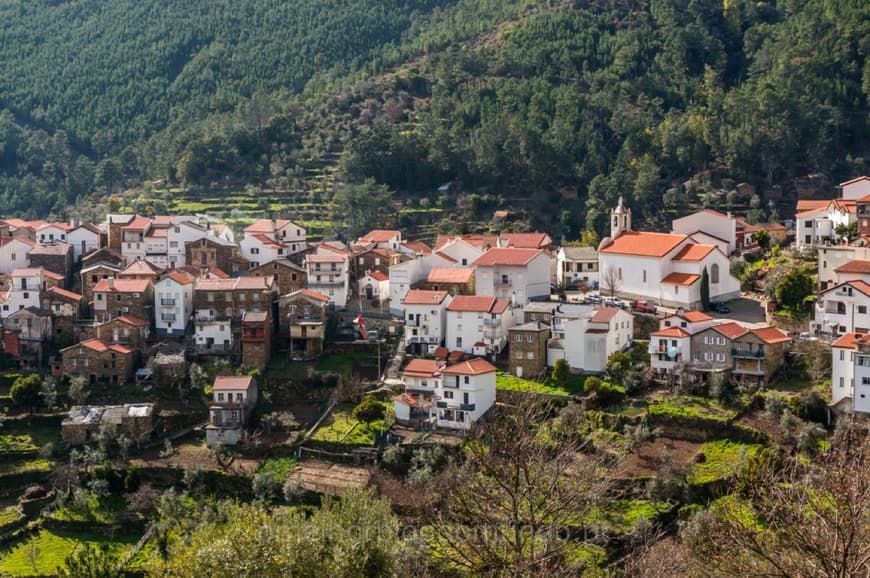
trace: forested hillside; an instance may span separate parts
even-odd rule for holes
[[[762,191],[808,173],[821,171],[835,180],[866,170],[870,81],[870,6],[849,0],[727,0],[556,1],[380,0],[131,1],[98,2],[90,0],[17,2],[0,1],[0,105],[13,113],[0,119],[0,210],[56,211],[79,196],[163,177],[195,188],[256,183],[291,189],[299,186],[307,163],[329,154],[341,158],[341,177],[350,181],[371,177],[397,191],[418,194],[446,180],[460,180],[467,190],[486,190],[501,198],[530,197],[567,232],[587,225],[601,228],[606,209],[620,193],[629,196],[640,218],[654,220],[662,207],[677,211],[691,200],[692,191],[681,185],[697,174],[752,183]],[[574,204],[561,202],[564,191],[579,195]]]

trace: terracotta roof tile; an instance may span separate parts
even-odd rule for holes
[[[483,358],[476,358],[469,360],[460,362],[454,365],[448,367],[442,370],[442,375],[478,375],[496,372],[497,368]]]
[[[690,337],[690,334],[682,328],[674,327],[669,327],[651,333],[650,335],[654,337],[670,337],[679,338]]]
[[[786,342],[790,342],[791,338],[786,333],[775,327],[764,327],[750,330],[751,333],[763,341],[768,344],[773,344]]]
[[[848,262],[834,269],[836,273],[847,273],[866,274],[870,274],[870,260],[863,260],[857,259]]]
[[[821,209],[826,209],[830,205],[832,201],[830,199],[826,200],[797,200],[796,211],[798,213]]]
[[[150,322],[134,316],[130,315],[124,315],[116,319],[125,324],[133,326],[142,327],[149,326]]]
[[[688,311],[684,311],[681,315],[677,315],[692,323],[694,323],[712,320],[713,318],[709,315],[701,311],[693,310]]]
[[[439,373],[444,366],[443,362],[433,359],[412,359],[401,373],[405,376],[422,377],[429,377],[434,376]]]
[[[677,273],[670,273],[660,283],[687,286],[692,285],[700,279],[700,275],[695,274]]]
[[[142,293],[146,291],[150,284],[150,281],[146,279],[102,279],[93,287],[93,292]],[[112,282],[110,286],[110,281]]]
[[[121,231],[138,231],[143,230],[147,228],[151,225],[152,219],[138,215],[136,215],[132,220],[125,225],[121,227]]]
[[[478,266],[494,266],[498,265],[515,266],[521,266],[527,264],[539,255],[545,254],[544,250],[536,249],[512,248],[492,248],[479,257],[474,261],[473,265]]]
[[[688,237],[680,234],[644,232],[627,231],[612,241],[610,245],[602,248],[598,253],[623,254],[641,256],[662,257],[673,250]]]
[[[447,311],[478,312],[489,312],[495,305],[497,300],[492,296],[468,296],[460,295],[455,297],[447,307]]]
[[[594,314],[590,319],[591,322],[598,323],[608,323],[622,310],[618,308],[609,307],[605,307],[597,310]]]
[[[710,328],[730,339],[734,339],[745,334],[748,330],[740,324],[732,322],[725,323],[714,325]]]
[[[420,305],[441,304],[448,295],[448,291],[436,291],[413,289],[408,291],[403,301],[404,305]]]
[[[214,381],[213,390],[248,390],[252,383],[252,376],[217,376]]]
[[[424,243],[420,241],[410,241],[403,243],[403,246],[409,250],[423,255],[431,254],[432,250],[429,246]]]
[[[854,349],[857,345],[870,344],[870,334],[849,332],[840,337],[837,341],[833,343],[832,347],[841,348]]]
[[[533,233],[503,233],[501,236],[502,245],[506,247],[525,248],[536,249],[543,248],[551,244],[551,238],[545,233],[535,232]]]
[[[474,269],[470,268],[433,268],[429,273],[427,280],[428,283],[457,283],[461,284],[470,282],[474,276]]]
[[[82,295],[67,290],[56,286],[47,289],[46,293],[54,295],[75,301],[79,301],[82,299]]]
[[[397,230],[380,230],[376,229],[371,231],[359,239],[363,242],[381,243],[389,241],[401,235],[401,232]]]
[[[680,261],[700,261],[712,252],[716,247],[712,245],[700,244],[686,244],[673,258],[673,260]]]

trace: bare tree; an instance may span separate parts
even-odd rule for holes
[[[870,437],[865,426],[841,430],[833,441],[831,450],[812,463],[790,458],[780,468],[771,460],[752,469],[738,490],[736,499],[722,500],[709,511],[696,515],[684,530],[684,539],[707,576],[759,576],[789,578],[798,577],[840,578],[870,575]]]
[[[602,289],[608,293],[611,298],[618,292],[622,285],[620,273],[615,267],[608,267],[601,272],[600,277],[600,285]]]
[[[567,528],[576,526],[578,521],[586,518],[605,493],[606,485],[599,459],[578,453],[579,436],[572,432],[563,432],[544,426],[549,420],[549,408],[538,404],[525,403],[514,408],[498,407],[490,421],[474,430],[467,446],[465,463],[449,468],[436,483],[442,500],[432,525],[441,545],[440,552],[454,564],[473,575],[510,576],[555,575],[568,571],[565,561],[566,548],[572,543],[567,539]]]

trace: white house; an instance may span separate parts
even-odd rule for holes
[[[244,228],[244,237],[241,242],[241,256],[251,263],[251,267],[256,267],[274,260],[284,258],[305,251],[307,247],[307,237],[306,230],[300,226],[287,220],[262,219]]]
[[[162,267],[171,269],[186,266],[186,244],[211,236],[208,229],[192,221],[177,221],[167,228],[167,240],[166,249],[167,251],[166,264]]]
[[[10,288],[4,294],[0,294],[0,317],[5,318],[17,311],[30,307],[39,308],[41,304],[41,294],[44,289],[45,276],[43,268],[20,268],[11,273]]]
[[[378,299],[380,300],[389,298],[389,276],[379,271],[367,271],[358,281],[358,294],[363,296],[366,300]]]
[[[187,324],[193,314],[193,300],[194,280],[182,272],[172,271],[159,279],[155,284],[155,327],[157,335],[172,335],[183,336],[186,332]]]
[[[80,261],[83,255],[85,255],[100,248],[101,242],[102,231],[94,225],[88,224],[82,224],[71,229],[67,234],[67,241],[73,248],[73,257],[75,262]]]
[[[213,399],[209,409],[209,422],[206,428],[206,444],[211,447],[219,443],[234,445],[240,441],[242,433],[257,402],[258,392],[256,383],[252,376],[216,376],[213,386]]]
[[[474,240],[458,236],[456,237],[448,237],[441,239],[441,244],[436,244],[436,251],[442,255],[446,256],[453,260],[458,266],[465,267],[469,266],[487,250],[497,244],[497,238],[493,237],[490,241],[492,245],[482,239],[478,240]]]
[[[616,308],[603,308],[592,311],[577,309],[572,313],[569,307],[568,313],[558,311],[554,313],[554,324],[559,326],[560,330],[549,343],[547,353],[548,365],[552,367],[558,359],[565,359],[573,372],[596,373],[603,373],[608,359],[613,353],[624,350],[630,346],[633,340],[633,316],[624,310]]]
[[[538,298],[547,298],[550,294],[550,256],[546,251],[538,249],[494,248],[489,250],[475,260],[473,264],[476,268],[475,283],[475,294],[480,295],[490,295],[510,301],[514,306],[523,306],[531,300]]]
[[[494,405],[496,389],[496,367],[483,359],[477,358],[445,367],[441,372],[440,391],[436,389],[437,423],[439,427],[455,429],[468,429],[484,415]]]
[[[308,288],[329,297],[331,304],[340,309],[346,308],[349,291],[349,263],[348,256],[334,252],[325,251],[321,254],[310,254],[305,257],[304,263],[307,273]]]
[[[427,279],[430,271],[437,268],[457,267],[457,261],[440,253],[429,253],[407,261],[389,267],[389,278],[390,314],[401,316],[403,313],[402,302],[412,285]]]
[[[36,229],[36,240],[40,243],[68,242],[68,233],[72,228],[69,224],[61,222],[56,222],[54,223],[47,223],[41,226]]]
[[[507,232],[501,234],[498,240],[498,247],[506,247],[549,250],[553,243],[551,238],[548,234],[540,232],[522,233],[515,233]]]
[[[732,215],[709,209],[705,209],[672,221],[672,233],[690,236],[699,234],[705,238],[697,242],[719,245],[727,256],[737,251],[737,221]]]
[[[30,267],[29,254],[35,246],[35,242],[27,238],[5,237],[0,242],[0,274],[7,274],[16,269]]]
[[[446,347],[452,350],[459,350],[477,355],[498,355],[507,344],[508,330],[514,324],[508,301],[490,296],[466,296],[460,295],[453,298],[447,307],[446,330]]]
[[[847,333],[839,338],[832,346],[832,406],[840,407],[847,412],[870,413],[870,335],[866,334]]]
[[[869,195],[870,195],[870,177],[866,176],[862,176],[840,183],[839,187],[841,195],[841,199],[852,201],[859,200]]]
[[[834,199],[824,206],[799,212],[795,215],[796,226],[795,233],[796,248],[801,249],[808,245],[827,244],[839,242],[840,238],[836,231],[840,225],[849,225],[857,222],[857,202],[848,200]]]
[[[870,260],[854,259],[841,265],[834,270],[836,277],[835,282],[838,284],[850,281],[861,281],[870,282]]]
[[[441,370],[446,366],[442,361],[431,359],[412,359],[400,374],[405,389],[403,393],[394,399],[394,406],[396,421],[402,424],[409,425],[420,422],[432,422],[435,415],[436,393],[440,391]]]
[[[631,211],[625,208],[621,197],[619,205],[611,214],[611,236],[602,240],[599,246],[599,277],[603,292],[613,291],[621,296],[633,299],[649,299],[663,305],[689,309],[699,306],[701,302],[701,278],[706,268],[709,279],[709,296],[711,301],[728,301],[740,295],[740,282],[730,274],[730,264],[727,256],[716,246],[692,242],[689,236],[683,234],[640,232],[631,230]]]
[[[403,302],[405,325],[405,342],[419,351],[430,354],[441,344],[445,337],[446,309],[454,298],[446,291],[410,290],[406,295]]]
[[[818,279],[820,287],[825,290],[829,285],[841,282],[837,269],[846,264],[852,261],[870,261],[870,247],[865,246],[847,245],[823,245],[818,247]]]
[[[598,269],[599,261],[598,254],[594,247],[576,246],[566,246],[560,248],[557,254],[557,282],[560,287],[582,283],[590,285],[599,281]]]
[[[194,325],[194,340],[197,353],[201,355],[230,355],[233,351],[233,340],[231,320],[217,320],[207,314],[207,311],[197,310]]]
[[[841,335],[852,332],[865,333],[870,332],[870,315],[867,310],[870,305],[870,284],[859,280],[844,282],[826,289],[819,294],[814,309],[814,320],[810,324],[810,332],[819,334]]]
[[[390,249],[394,251],[400,252],[403,244],[402,233],[398,230],[384,230],[376,229],[359,238],[356,244],[363,245],[370,245],[377,248]]]

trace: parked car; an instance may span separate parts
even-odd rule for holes
[[[726,314],[731,312],[730,307],[726,303],[716,302],[711,302],[708,309],[717,313]]]
[[[657,310],[656,306],[654,302],[650,300],[639,300],[634,302],[632,307],[634,311],[638,312],[655,314]]]
[[[615,296],[611,297],[605,298],[603,304],[607,307],[625,308],[627,303],[620,298]]]
[[[597,294],[589,294],[584,297],[584,301],[585,303],[594,304],[599,304],[603,301],[602,300],[601,296]]]

